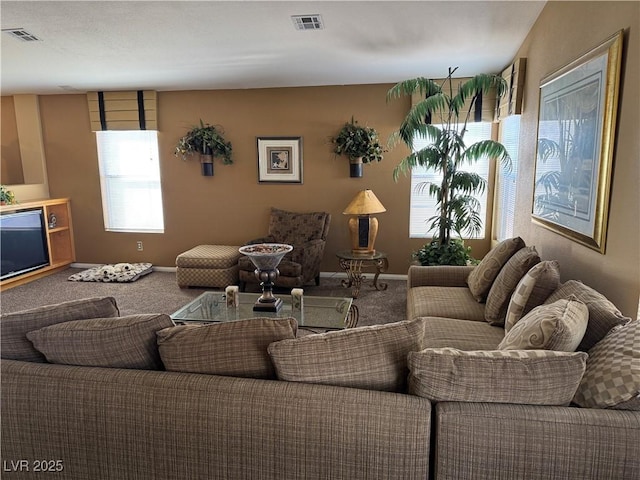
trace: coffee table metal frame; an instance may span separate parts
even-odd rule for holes
[[[255,293],[238,293],[239,303],[238,307],[227,306],[226,297],[224,292],[207,291],[202,294],[171,315],[172,320],[177,324],[194,323],[211,323],[232,321],[258,317],[264,317],[281,318],[292,317],[296,319],[300,328],[313,329],[336,330],[355,327],[358,321],[358,310],[351,297],[335,297],[303,296],[303,310],[293,309],[290,295],[278,295],[283,301],[283,307],[277,312],[254,311],[253,307],[259,294]]]

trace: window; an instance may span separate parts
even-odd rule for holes
[[[424,182],[440,183],[441,175],[425,167],[418,167],[411,170],[410,238],[428,238],[435,232],[428,232],[429,224],[429,219],[435,215],[436,199],[428,194],[428,189],[422,189],[418,186]],[[464,136],[465,144],[469,146],[479,141],[491,139],[492,124],[488,122],[476,122],[467,124],[467,131]],[[482,159],[474,164],[468,164],[464,166],[464,171],[475,172],[488,181],[490,159]],[[480,214],[481,218],[486,218],[487,195],[485,191],[477,197],[481,205]],[[419,150],[430,144],[428,139],[419,139],[415,142],[414,149]],[[479,235],[471,238],[484,238],[485,233],[484,226]]]
[[[501,165],[497,165],[497,172],[495,204],[496,215],[495,216],[495,236],[496,240],[501,241],[514,236],[515,207],[517,190],[516,188],[518,167],[519,135],[520,131],[520,115],[510,115],[500,122],[500,141],[506,148],[512,160],[511,168],[510,170]]]
[[[105,231],[132,232],[163,233],[164,229],[158,148],[157,131],[139,130],[141,131],[96,131]]]

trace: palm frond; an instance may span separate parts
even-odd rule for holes
[[[400,174],[407,174],[414,168],[419,166],[437,169],[440,164],[440,160],[442,156],[442,152],[434,145],[431,145],[411,154],[400,161],[393,171],[393,177],[394,181],[398,180]]]
[[[558,143],[550,139],[544,138],[539,138],[537,144],[537,156],[542,162],[546,162],[550,158],[553,156],[559,156],[561,152],[561,148]]]
[[[387,101],[407,95],[411,95],[417,93],[423,96],[428,96],[433,95],[441,91],[441,89],[439,85],[430,79],[423,77],[417,77],[417,78],[406,80],[398,83],[387,92]]]
[[[512,166],[512,160],[506,148],[500,143],[493,140],[483,140],[468,147],[464,153],[464,159],[470,163],[476,162],[482,158],[496,158],[505,169],[510,173]]]
[[[486,187],[486,180],[478,174],[474,172],[456,171],[452,176],[450,184],[452,189],[460,190],[466,194],[480,193],[480,194],[484,192]]]

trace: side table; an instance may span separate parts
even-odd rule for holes
[[[382,282],[378,282],[379,275],[388,269],[388,261],[386,253],[379,251],[369,254],[354,253],[350,250],[336,252],[340,266],[347,273],[347,280],[342,280],[342,285],[347,288],[352,287],[352,297],[357,299],[359,294],[362,283],[366,278],[362,272],[362,268],[375,267],[375,275],[372,283],[376,290],[381,291],[386,290],[388,285]]]

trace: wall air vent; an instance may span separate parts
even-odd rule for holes
[[[291,16],[294,25],[297,30],[320,30],[324,28],[320,14],[313,14],[311,15],[297,15]]]
[[[24,42],[28,42],[41,41],[38,37],[22,28],[11,28],[7,29],[2,29],[2,32],[7,34],[19,40]]]

